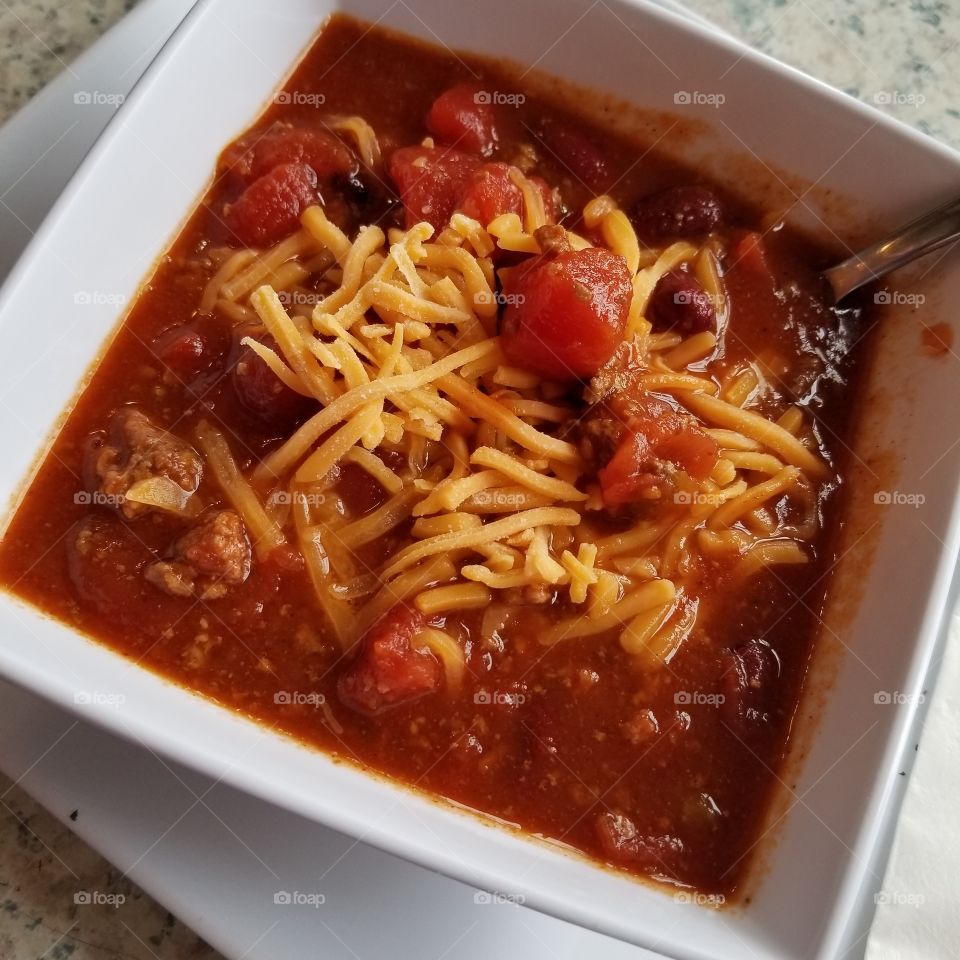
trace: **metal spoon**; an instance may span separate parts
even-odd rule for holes
[[[864,285],[924,255],[960,238],[960,197],[939,207],[900,228],[886,237],[824,272],[824,276],[831,285],[837,302]]]

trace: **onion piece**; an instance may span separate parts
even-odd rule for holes
[[[203,508],[195,492],[185,490],[169,477],[159,476],[148,478],[134,483],[125,493],[126,500],[167,511],[183,517],[193,518],[199,515]]]
[[[332,595],[341,601],[350,601],[370,595],[380,588],[382,580],[375,574],[362,574],[344,582],[331,581],[327,588]]]

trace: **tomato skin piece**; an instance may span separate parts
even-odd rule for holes
[[[419,147],[398,148],[392,155],[389,164],[390,175],[396,185],[406,213],[406,225],[408,229],[420,222],[427,221],[439,232],[447,225],[471,176],[481,167],[482,161],[477,157],[454,149]]]
[[[373,716],[400,704],[414,700],[437,689],[442,680],[442,669],[438,660],[430,652],[413,649],[412,642],[415,635],[427,625],[426,617],[412,607],[403,603],[394,607],[373,624],[360,643],[357,655],[340,676],[338,683],[338,692],[344,704],[362,713]]]
[[[300,214],[309,206],[318,202],[317,177],[313,169],[304,164],[291,163],[278,166],[252,183],[225,212],[226,224],[245,246],[261,247],[272,245],[290,234],[298,227]]]
[[[509,283],[509,301],[503,317],[501,340],[504,353],[509,362],[552,379],[568,380],[592,376],[612,355],[623,336],[632,295],[631,275],[623,258],[602,248],[589,248],[579,251],[570,250],[554,256],[542,256],[518,268]]]
[[[438,142],[487,157],[491,156],[498,142],[495,111],[490,101],[490,94],[475,82],[458,84],[444,92],[434,101],[427,118],[427,127]]]
[[[721,708],[725,723],[733,729],[740,738],[750,739],[768,727],[776,700],[773,689],[776,685],[780,675],[780,661],[775,651],[760,640],[752,639],[735,648],[726,650],[721,654],[722,670],[720,678],[720,687],[724,695]]]
[[[336,137],[322,130],[303,128],[287,128],[268,134],[258,141],[252,150],[251,177],[257,179],[278,166],[292,163],[305,164],[313,170],[319,181],[323,182],[337,175],[352,177],[359,171],[359,163],[347,146]]]
[[[766,256],[766,250],[762,236],[754,232],[746,232],[732,247],[726,257],[729,269],[739,268],[749,273],[758,281],[772,290],[776,290],[776,282]]]
[[[605,858],[615,865],[634,864],[653,876],[670,879],[682,875],[687,852],[681,839],[675,836],[664,834],[645,834],[638,830],[632,820],[625,815],[611,811],[605,811],[596,818],[595,827]]]

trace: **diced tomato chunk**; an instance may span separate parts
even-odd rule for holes
[[[438,232],[445,227],[456,208],[472,175],[480,168],[482,162],[478,157],[449,148],[407,147],[394,151],[389,164],[389,172],[397,188],[406,212],[406,224],[409,228],[422,221],[429,222]]]
[[[659,456],[674,463],[696,480],[706,480],[717,463],[718,447],[716,442],[691,421],[671,436],[667,437],[658,444],[657,451]]]
[[[781,335],[783,309],[782,294],[772,268],[764,240],[761,235],[747,231],[730,248],[724,258],[724,280],[730,304],[732,322],[746,329],[770,330],[771,336]]]
[[[588,248],[539,257],[518,268],[510,279],[508,292],[511,298],[503,316],[502,344],[505,355],[510,362],[550,378],[565,379],[590,377],[611,357],[623,337],[632,294],[631,276],[623,258],[602,248]]]
[[[345,704],[362,713],[374,715],[403,703],[411,701],[437,689],[441,683],[442,669],[437,659],[427,651],[413,649],[412,640],[427,624],[422,614],[405,603],[394,607],[371,627],[361,642],[358,654],[341,675],[338,684],[339,695]]]
[[[483,163],[476,157],[450,148],[409,147],[397,150],[390,159],[390,174],[396,184],[406,212],[407,228],[426,220],[438,231],[446,227],[452,214],[458,210],[485,226],[499,215],[506,213],[523,214],[523,191],[511,180],[511,166],[501,162]],[[556,211],[553,192],[541,178],[530,179],[542,194],[547,222],[555,221]]]
[[[655,462],[651,444],[646,436],[640,431],[632,431],[618,447],[610,460],[598,473],[604,502],[609,507],[656,497],[661,479],[654,470]]]
[[[499,162],[485,164],[476,171],[468,181],[457,204],[457,209],[486,226],[498,216],[508,213],[513,213],[522,217],[524,212],[523,193],[511,177],[512,166]],[[527,177],[540,194],[547,223],[553,223],[556,219],[556,206],[553,192],[544,179],[537,177]]]
[[[718,454],[717,443],[699,428],[692,418],[678,413],[657,398],[648,396],[633,399],[620,415],[625,425],[626,433],[608,463],[598,472],[604,503],[609,507],[661,496],[664,479],[664,464],[672,464],[696,480],[706,480],[716,463]]]
[[[314,127],[293,127],[278,124],[266,130],[251,133],[229,145],[220,157],[220,170],[225,172],[231,185],[241,190],[276,167],[287,163],[302,163],[312,168],[322,184],[337,174],[349,178],[355,176],[359,168],[359,162],[347,145],[331,133]]]
[[[775,285],[775,281],[767,259],[763,239],[759,233],[748,232],[730,249],[727,260],[730,269],[740,268],[753,274],[759,280],[769,283],[772,289]]]
[[[312,168],[302,163],[281,164],[253,182],[227,210],[225,216],[227,225],[242,243],[249,246],[269,246],[293,232],[298,227],[300,214],[309,206],[318,202],[317,177]]]
[[[486,156],[491,155],[498,141],[495,112],[490,100],[490,94],[474,83],[461,83],[449,89],[439,96],[433,104],[427,118],[427,128],[439,142]]]
[[[354,176],[359,168],[358,161],[348,147],[335,136],[323,130],[304,128],[278,128],[259,139],[253,149],[251,175],[254,180],[279,166],[292,163],[305,164],[311,168],[321,183],[334,175]]]
[[[467,216],[475,219],[485,226],[498,216],[507,213],[523,214],[523,198],[521,190],[510,177],[510,167],[504,163],[487,163],[478,169],[468,180],[458,203],[459,209]]]
[[[610,173],[608,162],[602,150],[583,135],[560,122],[551,121],[543,126],[542,139],[547,149],[546,155],[557,162],[587,187],[595,191],[602,191],[609,185]]]

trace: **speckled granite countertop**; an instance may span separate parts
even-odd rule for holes
[[[687,5],[760,49],[873,104],[945,142],[960,148],[960,105],[949,93],[956,90],[955,70],[960,42],[960,0],[689,0]],[[219,956],[162,908],[117,875],[113,868],[5,779],[0,776],[0,957],[4,960],[100,960],[114,956],[130,960],[215,960]],[[25,102],[134,4],[137,0],[0,0],[0,122]],[[126,897],[122,916],[110,905],[77,907],[72,894],[78,889],[111,891]]]

